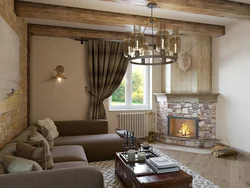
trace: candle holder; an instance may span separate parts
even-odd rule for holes
[[[134,132],[130,132],[126,131],[125,133],[124,131],[124,142],[123,147],[125,152],[126,151],[130,149],[134,149],[136,148],[135,144],[136,138],[134,135]]]
[[[149,121],[150,125],[150,129],[148,133],[148,143],[155,143],[156,138],[155,125],[155,112],[152,111],[148,113]]]

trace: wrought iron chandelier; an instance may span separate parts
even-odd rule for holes
[[[141,27],[136,25],[133,32],[128,34],[124,41],[124,55],[130,63],[140,65],[160,65],[173,63],[177,61],[178,54],[181,52],[181,38],[179,34],[178,30],[173,30],[171,37],[166,28],[159,28],[156,20],[153,16],[153,9],[158,5],[155,3],[150,3],[146,6],[151,9],[151,16],[148,20],[143,32],[141,32]],[[151,24],[152,32],[152,37],[151,44],[146,43],[145,39],[144,34],[149,23]],[[154,23],[157,29],[156,36],[156,42],[154,45]],[[152,51],[148,50],[149,46],[153,46]],[[156,53],[155,50],[153,50],[156,49]]]

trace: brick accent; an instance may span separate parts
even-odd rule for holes
[[[2,148],[4,144],[11,140],[15,136],[27,126],[27,24],[23,18],[16,17],[14,10],[14,0],[0,0],[0,14],[16,33],[19,37],[20,51],[20,56],[19,73],[20,77],[19,82],[20,88],[19,96],[20,94],[19,107],[14,110],[0,115],[0,148]]]

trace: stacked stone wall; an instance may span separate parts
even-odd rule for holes
[[[0,0],[0,15],[8,24],[15,32],[19,38],[19,44],[20,48],[19,50],[20,54],[19,61],[20,59],[19,66],[19,96],[20,96],[18,108],[12,111],[7,112],[0,115],[0,148],[2,148],[4,144],[8,142],[21,131],[27,126],[27,24],[23,18],[16,17],[14,10],[14,0]]]
[[[171,103],[165,102],[158,102],[157,107],[157,129],[158,137],[159,141],[180,145],[195,146],[199,147],[204,144],[201,140],[210,140],[208,139],[215,140],[216,138],[216,103],[204,102],[175,102]],[[168,121],[167,116],[183,117],[190,118],[199,118],[199,128],[198,132],[199,140],[191,140],[179,139],[171,138],[167,137],[168,128],[167,125]]]

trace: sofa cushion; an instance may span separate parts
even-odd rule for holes
[[[75,161],[73,162],[69,162],[55,163],[54,169],[60,169],[69,168],[80,167],[84,167],[88,166],[88,162],[84,161]]]
[[[82,147],[83,146],[73,145],[69,145],[67,146],[54,146],[52,150],[51,151],[52,156],[55,163],[65,162],[80,161],[86,161],[87,163],[87,159],[84,151]]]
[[[42,169],[40,165],[36,162],[31,160],[18,157],[6,155],[5,155],[1,158],[3,159],[2,163],[6,172],[9,173],[23,172],[38,171],[42,171]]]
[[[17,143],[15,155],[18,157],[29,159],[37,162],[44,170],[53,168],[54,164],[53,163],[53,159],[52,157],[49,149],[44,142],[44,141],[33,142],[25,143],[19,140]]]
[[[74,136],[69,136],[61,137],[61,136],[55,139],[55,146],[66,145],[80,145],[83,147],[89,162],[92,161],[97,161],[114,159],[115,153],[119,151],[123,151],[123,146],[122,148],[123,143],[123,139],[121,138],[116,134],[97,134],[99,135],[94,135]]]

